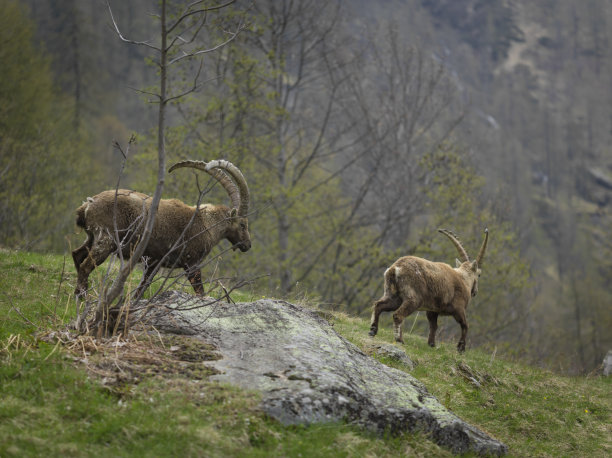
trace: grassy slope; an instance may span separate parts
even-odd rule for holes
[[[417,433],[395,438],[379,438],[343,424],[321,425],[305,427],[282,427],[257,410],[257,395],[202,380],[190,380],[177,376],[150,375],[137,385],[130,384],[110,390],[88,375],[67,351],[37,340],[34,332],[56,328],[73,315],[73,304],[70,299],[74,281],[72,262],[67,258],[62,281],[63,259],[57,256],[0,251],[0,456],[66,455],[71,456],[161,456],[176,455],[199,456],[394,456],[400,454],[427,456],[444,456],[449,454]],[[422,336],[408,336],[405,348],[418,365],[412,373],[455,413],[508,444],[511,456],[604,456],[612,454],[612,378],[568,378],[519,364],[500,360],[473,349],[460,357],[451,344],[430,350]],[[331,321],[337,331],[362,348],[368,347],[367,323],[357,318],[335,313]],[[377,340],[392,342],[390,330],[382,328]],[[471,376],[481,381],[478,387],[467,379]]]

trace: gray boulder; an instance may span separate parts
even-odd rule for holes
[[[206,300],[176,292],[167,292],[157,298],[153,314],[147,317],[157,329],[170,333],[199,335],[216,346],[223,359],[208,362],[221,372],[212,379],[262,392],[262,410],[285,425],[346,421],[372,431],[397,433],[418,430],[424,431],[437,443],[456,453],[473,452],[480,454],[503,455],[507,450],[506,446],[458,418],[438,402],[417,379],[406,373],[383,365],[337,334],[331,325],[311,310],[284,301],[270,300],[233,304],[220,303],[199,307]]]
[[[415,365],[414,363],[402,348],[400,348],[395,345],[386,343],[372,342],[364,349],[366,353],[377,356],[387,358],[393,361],[395,361],[404,365],[410,370],[414,369]]]

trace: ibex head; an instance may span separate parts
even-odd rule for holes
[[[471,293],[472,298],[478,294],[478,279],[481,274],[481,268],[489,237],[488,228],[485,228],[485,237],[478,254],[475,260],[470,261],[468,254],[455,234],[449,230],[443,229],[437,230],[448,237],[456,248],[459,254],[459,259],[456,260],[456,268],[462,270],[467,273],[472,282]]]
[[[244,252],[248,251],[251,247],[250,235],[248,229],[249,193],[248,187],[245,179],[240,170],[230,162],[225,160],[214,160],[207,163],[203,161],[185,160],[174,165],[169,169],[169,173],[178,168],[187,167],[198,169],[204,171],[212,176],[224,187],[230,198],[232,207],[228,215],[229,223],[226,229],[225,237],[233,246],[234,251],[237,248]]]
[[[237,248],[244,252],[248,251],[251,247],[250,235],[248,229],[248,219],[239,215],[235,207],[230,211],[231,224],[228,226],[226,238],[233,246],[233,251]]]

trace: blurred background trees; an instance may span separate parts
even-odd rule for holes
[[[252,5],[242,1],[210,19],[220,25],[210,29],[223,38],[223,25],[247,6],[249,29],[231,44],[203,59],[201,80],[209,83],[170,107],[165,140],[169,163],[186,158],[207,160],[223,157],[235,162],[246,174],[253,197],[252,249],[247,258],[225,255],[219,268],[244,277],[270,273],[253,288],[273,296],[308,294],[334,306],[365,315],[382,290],[382,273],[398,256],[411,254],[454,263],[453,247],[435,232],[438,227],[452,228],[472,250],[479,246],[485,225],[492,233],[479,293],[470,311],[472,345],[482,345],[564,371],[582,372],[594,369],[612,343],[609,281],[612,271],[609,229],[611,225],[612,157],[608,152],[612,133],[611,35],[612,7],[606,0],[538,2],[462,0],[320,1],[259,0]],[[3,9],[0,128],[0,245],[61,251],[74,220],[72,212],[86,196],[115,184],[119,160],[111,146],[113,140],[126,141],[132,131],[138,132],[138,152],[127,168],[126,185],[151,193],[156,181],[152,111],[145,98],[129,88],[148,88],[157,76],[138,48],[124,46],[113,36],[104,4],[71,0],[21,1],[0,0]],[[123,29],[135,38],[149,36],[154,23],[143,12],[156,12],[152,1],[110,2]],[[196,202],[198,190],[192,175],[169,175],[165,195]],[[189,68],[168,82],[176,88],[189,84]],[[213,188],[210,201],[226,199]],[[452,339],[453,325],[441,331]]]
[[[87,144],[87,133],[74,126],[74,109],[68,97],[58,90],[51,70],[49,57],[34,45],[34,26],[19,2],[2,2],[3,15],[0,19],[0,38],[3,44],[0,51],[0,158],[0,244],[28,249],[35,248],[56,248],[62,246],[64,237],[72,225],[73,196],[89,186],[82,186],[86,181],[102,183],[94,166],[87,171],[84,166],[88,158],[79,151]]]

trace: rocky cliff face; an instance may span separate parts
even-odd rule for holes
[[[209,363],[222,373],[212,377],[219,381],[262,392],[262,409],[283,424],[347,421],[376,432],[426,431],[434,441],[456,453],[471,452],[499,455],[506,453],[506,446],[458,418],[439,403],[418,380],[406,373],[383,365],[337,334],[331,325],[312,311],[283,301],[269,300],[235,304],[217,303],[201,307],[206,301],[183,293],[166,292],[155,300],[155,311],[149,318],[157,329],[170,333],[198,335],[216,346],[223,358]]]

